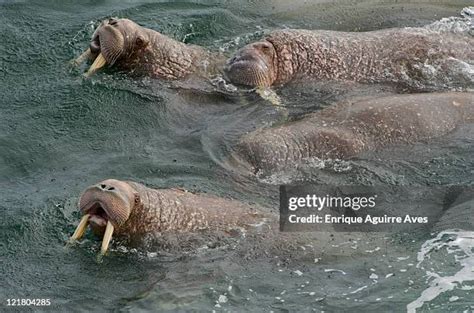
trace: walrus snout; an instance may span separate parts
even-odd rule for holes
[[[74,62],[79,65],[86,57],[94,61],[86,74],[87,77],[91,75],[101,68],[108,64],[109,66],[114,64],[122,55],[125,47],[125,39],[124,34],[130,26],[127,24],[134,23],[127,20],[119,20],[113,18],[103,21],[99,27],[95,31],[89,44],[89,48]]]
[[[105,38],[104,42],[107,38],[107,36],[117,37],[118,35],[120,38],[120,34],[109,34],[119,31],[117,28],[118,26],[119,20],[115,18],[109,18],[108,20],[104,20],[96,30],[93,35],[89,46],[91,53],[96,55],[101,52],[101,37]]]
[[[112,65],[120,57],[124,49],[125,39],[122,31],[125,27],[121,24],[125,24],[123,23],[119,24],[117,20],[111,18],[111,20],[103,22],[96,31],[90,43],[90,48],[92,53],[102,53],[104,57],[107,61],[107,64]]]
[[[224,68],[224,74],[227,80],[233,83],[243,85],[255,87],[267,86],[271,86],[276,76],[274,72],[273,60],[275,56],[275,51],[272,45],[267,42],[257,42],[246,46],[239,50],[232,58],[228,59]]]
[[[107,250],[113,234],[116,229],[120,230],[120,227],[127,221],[134,206],[139,199],[133,188],[128,183],[112,179],[108,179],[97,184],[89,187],[82,194],[79,201],[79,207],[83,215],[80,222],[70,240],[71,243],[80,238],[84,235],[88,224],[94,233],[99,236],[103,235],[103,239],[101,249],[101,255],[105,254]]]
[[[79,202],[79,208],[84,215],[89,213],[90,217],[89,220],[98,229],[105,226],[109,220],[116,228],[117,228],[124,224],[128,219],[135,202],[135,195],[131,186],[124,182],[112,179],[109,179],[101,182],[86,189],[82,195]]]

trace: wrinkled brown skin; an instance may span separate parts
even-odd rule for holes
[[[192,74],[206,76],[215,71],[218,66],[219,62],[223,63],[223,57],[217,54],[212,53],[198,46],[184,44],[151,29],[143,27],[128,19],[118,19],[112,18],[102,22],[95,32],[90,44],[93,60],[101,51],[107,61],[108,66],[139,75],[144,75],[163,79],[174,80],[184,78]]]
[[[228,231],[263,221],[264,215],[253,208],[240,202],[208,195],[198,194],[176,189],[152,189],[135,182],[108,179],[87,188],[80,197],[79,206],[82,214],[91,214],[90,225],[94,232],[99,235],[104,232],[106,222],[110,221],[115,228],[114,235],[126,235],[138,237],[148,234],[155,234],[171,232],[196,232],[201,230]],[[96,219],[103,222],[96,223]],[[103,220],[96,216],[102,216]]]
[[[332,235],[328,232],[322,233],[287,233],[279,231],[278,215],[268,213],[264,213],[240,202],[202,194],[197,194],[175,189],[152,189],[138,183],[108,179],[87,188],[80,197],[79,206],[82,214],[90,214],[89,225],[97,236],[103,235],[108,220],[115,226],[113,235],[139,241],[155,234],[162,251],[179,251],[190,248],[192,252],[204,245],[212,245],[216,242],[224,244],[228,238],[234,248],[236,243],[233,239],[245,239],[238,242],[237,257],[243,259],[274,255],[280,257],[279,261],[300,261],[304,258],[308,258],[312,264],[315,258],[327,254],[334,256],[353,256],[361,253],[345,246],[338,246],[338,244],[352,240],[354,233]],[[357,238],[365,238],[360,243],[361,251],[365,251],[364,247],[369,248],[381,236],[358,232]],[[237,236],[240,230],[250,230],[244,236]],[[214,233],[218,237],[208,237]],[[198,239],[201,235],[204,241]]]
[[[261,86],[282,85],[295,79],[344,80],[363,82],[394,82],[403,83],[410,79],[417,80],[422,79],[427,69],[424,64],[442,67],[442,71],[449,71],[453,64],[452,58],[464,60],[474,60],[474,37],[451,33],[442,33],[420,28],[406,28],[404,29],[392,29],[367,32],[346,32],[315,30],[281,30],[270,33],[263,41],[249,44],[237,52],[234,57],[228,60],[224,69],[227,79],[234,83],[252,86]],[[428,76],[426,80],[437,79]]]
[[[293,167],[300,161],[308,158],[333,159],[347,159],[353,157],[362,152],[377,149],[391,144],[410,143],[444,135],[454,130],[457,125],[474,122],[474,93],[427,93],[423,94],[390,96],[356,102],[344,102],[312,114],[299,121],[277,127],[258,130],[244,136],[239,142],[231,159],[237,161],[247,169],[255,173],[261,171],[269,173],[289,167]]]

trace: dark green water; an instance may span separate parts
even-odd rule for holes
[[[265,30],[285,27],[314,29],[359,30],[424,25],[447,16],[457,16],[471,1],[206,1],[166,3],[139,1],[0,1],[0,71],[2,78],[0,89],[0,311],[99,312],[189,311],[280,312],[406,311],[407,304],[418,298],[428,285],[425,271],[416,268],[416,254],[427,237],[405,236],[380,240],[378,250],[338,258],[324,254],[317,263],[305,258],[280,263],[274,255],[244,257],[230,249],[217,249],[203,252],[167,254],[149,247],[128,248],[116,243],[102,264],[95,263],[97,244],[90,236],[78,247],[67,249],[63,247],[79,219],[76,205],[79,193],[88,185],[109,177],[138,181],[154,187],[181,187],[257,203],[276,210],[278,202],[278,184],[303,180],[321,183],[359,184],[473,184],[474,162],[474,129],[466,126],[444,138],[410,147],[397,147],[366,155],[349,162],[317,164],[263,178],[246,177],[230,171],[224,163],[232,145],[243,133],[278,120],[280,113],[260,99],[203,94],[188,95],[158,82],[102,73],[87,81],[80,76],[84,68],[74,69],[68,63],[86,47],[96,22],[110,16],[126,17],[180,40],[230,52],[256,38]],[[347,89],[342,86],[291,86],[278,91],[295,117],[352,95],[386,92],[382,87]],[[437,312],[473,312],[474,298],[472,290],[457,289],[441,295],[422,308]],[[8,298],[50,298],[52,305],[46,308],[14,308],[6,306]],[[441,273],[454,272],[457,264],[440,251],[430,262]],[[380,279],[368,278],[375,272]],[[328,271],[336,268],[346,273]]]

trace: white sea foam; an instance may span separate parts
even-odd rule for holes
[[[461,33],[474,35],[474,7],[466,7],[460,13],[461,17],[453,17],[443,18],[440,20],[430,24],[425,27],[430,30],[444,32]]]
[[[354,294],[359,292],[367,288],[368,286],[366,285],[364,286],[363,286],[351,292],[350,293],[350,294]]]
[[[326,269],[323,271],[328,272],[338,272],[344,275],[346,275],[346,272],[342,271],[344,270],[334,269]]]
[[[414,313],[425,304],[436,298],[441,294],[445,292],[458,289],[463,290],[471,287],[468,285],[463,287],[463,283],[474,281],[474,232],[470,231],[464,231],[448,230],[439,233],[436,237],[425,242],[418,253],[417,258],[418,261],[417,268],[425,269],[426,264],[430,258],[431,254],[445,251],[448,255],[452,255],[460,267],[459,271],[450,276],[442,276],[434,272],[426,270],[427,281],[429,282],[429,287],[425,289],[417,299],[407,305],[407,313]]]

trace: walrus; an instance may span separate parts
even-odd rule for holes
[[[72,242],[83,237],[88,224],[96,236],[103,236],[101,254],[106,254],[112,234],[139,237],[148,234],[174,232],[197,232],[203,230],[230,232],[235,229],[247,226],[265,221],[265,214],[254,208],[238,201],[201,194],[196,194],[178,189],[152,189],[136,182],[108,179],[88,187],[80,196],[79,207],[83,216],[70,240]]]
[[[326,255],[353,256],[366,250],[374,241],[379,239],[379,235],[373,236],[363,233],[357,235],[359,239],[363,238],[360,251],[356,253],[352,248],[338,247],[340,243],[349,241],[354,237],[354,233],[339,233],[335,235],[329,232],[319,233],[302,233],[280,232],[279,228],[278,216],[260,207],[256,208],[238,201],[201,194],[195,194],[178,189],[152,189],[136,182],[107,179],[89,187],[81,194],[78,205],[83,216],[68,243],[73,243],[84,235],[89,225],[94,234],[103,238],[99,258],[106,254],[113,235],[119,237],[142,238],[155,234],[169,240],[176,245],[183,244],[179,240],[190,234],[202,235],[221,232],[230,237],[242,230],[257,230],[245,232],[235,254],[243,258],[273,255],[284,256],[290,261],[295,257],[313,260],[315,256],[320,257]],[[173,235],[184,235],[176,240]],[[226,238],[218,237],[218,241]]]
[[[237,236],[237,241],[232,241],[231,249],[235,249],[235,256],[247,259],[262,256],[286,262],[309,260],[313,263],[314,258],[325,258],[362,255],[370,248],[380,244],[380,233],[327,231],[319,232],[288,232],[280,230],[278,215],[240,202],[201,194],[195,194],[177,189],[152,189],[136,182],[107,179],[87,188],[80,197],[78,206],[83,216],[69,242],[73,243],[84,235],[88,225],[96,235],[103,237],[99,259],[107,252],[113,234],[122,237],[145,237],[150,234],[165,235],[163,240],[171,240],[170,244],[180,246],[182,239],[189,239],[188,234],[203,235],[207,233],[224,233],[224,237],[215,237],[220,241],[225,241],[227,237],[236,237],[234,232],[244,230],[243,236]],[[450,210],[451,202],[464,203],[462,198],[453,193],[445,210]],[[450,229],[453,224],[448,220],[437,228]],[[400,203],[409,203],[415,199],[406,196]],[[212,246],[213,242],[208,242],[209,237],[204,237],[205,243]],[[435,208],[431,205],[427,205],[430,212]],[[436,207],[438,214],[444,208]],[[397,245],[391,245],[390,250],[395,249]],[[191,237],[191,241],[196,241],[196,237]],[[173,237],[181,234],[185,237]],[[406,204],[403,208],[410,208]],[[445,197],[441,192],[440,197]],[[348,246],[348,241],[353,244]],[[384,246],[388,243],[384,240]]]
[[[408,94],[382,97],[359,101],[353,100],[339,103],[305,117],[301,120],[275,127],[258,130],[244,135],[236,145],[230,158],[231,164],[255,173],[269,173],[296,166],[300,161],[311,158],[328,159],[349,159],[365,151],[378,149],[387,145],[409,143],[445,135],[464,123],[471,123],[474,119],[474,93],[445,93]]]
[[[391,82],[414,87],[435,86],[456,86],[474,83],[471,65],[467,63],[474,61],[474,37],[461,34],[434,31],[424,28],[404,28],[402,29],[390,29],[365,32],[342,32],[338,31],[289,29],[273,31],[261,41],[248,44],[236,52],[225,64],[224,73],[226,79],[235,84],[256,87],[268,87],[274,85],[282,85],[296,79],[339,80],[347,80],[361,82]]]
[[[154,30],[143,27],[128,19],[121,19],[111,18],[103,21],[93,34],[89,47],[81,56],[76,59],[74,63],[79,64],[88,59],[94,60],[86,75],[90,75],[106,65],[138,75],[145,75],[157,78],[172,80],[182,79],[192,74],[203,75],[208,75],[223,65],[219,65],[219,59],[223,63],[226,59],[217,53],[213,53],[199,46],[185,44],[164,35]]]

